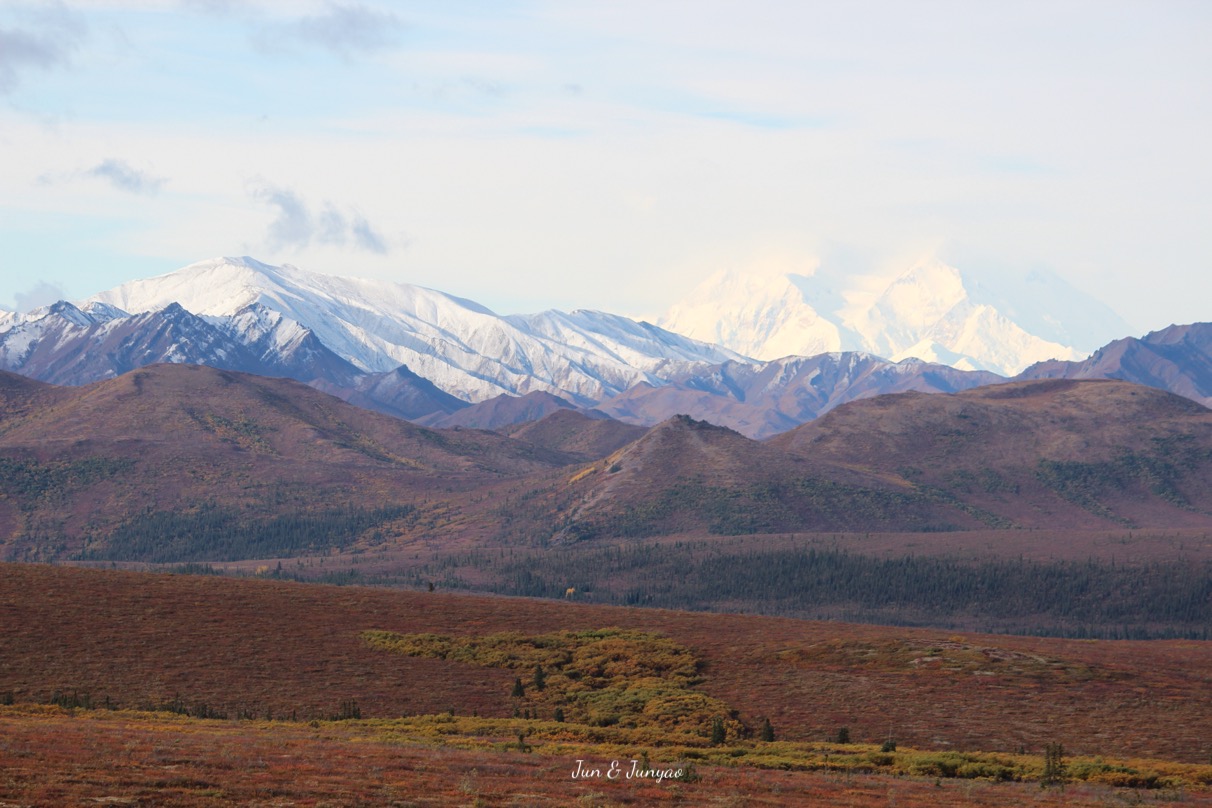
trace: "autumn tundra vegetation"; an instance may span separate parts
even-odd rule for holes
[[[1211,647],[1202,641],[1096,642],[615,607],[535,600],[216,577],[10,564],[0,567],[0,598],[6,630],[0,638],[1,799],[20,805],[78,804],[98,799],[135,804],[647,805],[684,804],[1107,805],[1138,798],[1212,804]]]

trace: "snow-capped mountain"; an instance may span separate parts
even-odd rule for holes
[[[267,335],[247,342],[231,331],[191,313],[175,302],[157,310],[131,315],[112,306],[94,302],[81,307],[62,301],[0,323],[0,367],[51,383],[77,385],[113,377],[153,363],[190,363],[269,376],[291,377],[338,386],[350,385],[359,374],[356,368],[326,349],[308,332],[297,333],[275,349],[266,348]],[[245,308],[233,322],[245,320],[256,313]]]
[[[209,321],[247,346],[273,352],[308,334],[365,373],[389,373],[402,365],[463,401],[480,401],[504,393],[517,395],[540,390],[590,404],[644,381],[654,383],[693,364],[746,360],[728,349],[679,336],[650,325],[599,312],[548,312],[541,315],[501,317],[477,303],[430,289],[392,282],[339,277],[308,272],[291,266],[274,267],[246,257],[214,259],[197,263],[163,276],[129,282],[87,301],[134,313],[157,311],[174,302]]]
[[[715,274],[699,286],[683,301],[673,306],[659,322],[662,327],[697,338],[727,346],[744,355],[766,360],[795,355],[807,356],[842,350],[843,344],[854,340],[844,339],[840,326],[822,316],[809,302],[809,296],[794,282],[804,276],[764,272],[745,273],[725,271]]]
[[[1072,288],[1055,276],[1037,271],[1020,278],[1004,274],[980,280],[936,259],[920,261],[889,282],[859,284],[840,273],[821,268],[807,275],[777,271],[724,271],[712,276],[660,320],[661,326],[699,339],[712,340],[748,356],[765,359],[841,351],[864,351],[895,361],[912,357],[969,370],[982,369],[1009,376],[1034,363],[1049,359],[1076,360],[1130,327],[1104,305]]]

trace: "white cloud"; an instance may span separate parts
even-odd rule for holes
[[[90,176],[105,180],[114,188],[131,193],[153,195],[159,192],[166,182],[164,178],[157,177],[133,167],[125,161],[113,158],[107,158],[85,173]]]

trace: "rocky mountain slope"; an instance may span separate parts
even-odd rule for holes
[[[313,380],[339,387],[351,385],[360,374],[357,368],[328,349],[309,330],[287,325],[272,313],[255,305],[240,309],[230,321],[213,323],[172,302],[157,310],[131,315],[110,306],[95,302],[81,307],[63,301],[12,319],[0,333],[0,367],[51,383],[78,385],[114,377],[140,367],[165,362],[198,364],[267,376],[281,376]]]

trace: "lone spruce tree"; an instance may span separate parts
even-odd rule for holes
[[[1042,788],[1059,785],[1063,785],[1065,778],[1065,768],[1063,760],[1063,746],[1059,743],[1050,743],[1045,746],[1044,766],[1040,781]]]
[[[711,739],[712,745],[723,745],[726,739],[726,731],[723,719],[717,716],[712,722]]]

